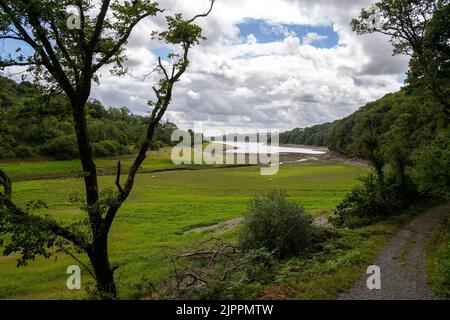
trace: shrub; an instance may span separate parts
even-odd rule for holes
[[[266,249],[263,248],[254,250],[256,249],[251,250],[244,255],[242,259],[242,272],[247,282],[258,282],[264,284],[268,283],[273,280],[274,276],[275,260],[272,252],[271,252]]]
[[[121,147],[119,143],[115,141],[111,140],[106,140],[95,143],[94,144],[94,152],[95,156],[99,157],[116,156],[120,154],[121,154]]]
[[[27,146],[19,145],[21,146],[16,147],[15,149],[15,153],[18,158],[22,158],[23,159],[32,157],[33,153],[31,148]]]
[[[334,211],[334,216],[332,216],[330,220],[335,226],[340,227],[346,226],[349,227],[354,227],[370,223],[381,216],[387,215],[388,210],[388,206],[386,202],[384,188],[380,183],[378,178],[374,174],[370,174],[362,179],[361,177],[362,186],[356,188],[345,196],[342,202],[338,205]]]
[[[0,147],[0,159],[4,159],[13,158],[15,157],[15,154],[10,148],[6,147]]]
[[[287,201],[285,192],[280,191],[273,192],[264,197],[258,197],[251,201],[249,208],[244,220],[239,239],[240,247],[245,251],[264,248],[274,253],[275,257],[282,259],[299,255],[306,252],[311,248],[314,231],[312,224],[312,218],[306,214],[304,209],[294,204]]]
[[[334,215],[330,218],[330,222],[337,227],[357,227],[370,224],[394,214],[401,213],[402,210],[409,208],[413,203],[419,199],[416,188],[409,177],[407,175],[403,182],[399,182],[396,174],[390,173],[382,183],[376,175],[371,174],[361,179],[362,185],[354,189],[353,191],[346,195],[342,202],[335,208]]]
[[[164,143],[159,140],[153,140],[150,145],[150,150],[155,151],[159,150],[160,149],[164,146]]]
[[[78,156],[79,152],[78,151],[78,147],[76,141],[75,135],[64,135],[51,140],[44,145],[41,149],[41,153],[45,155],[56,157],[57,159],[62,160],[72,159]]]
[[[439,134],[432,144],[424,147],[416,152],[413,157],[415,164],[415,169],[413,172],[413,177],[419,187],[420,191],[436,198],[442,198],[450,200],[450,132]]]

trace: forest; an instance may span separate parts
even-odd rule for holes
[[[47,92],[39,85],[24,81],[19,83],[4,77],[0,77],[0,85],[2,89],[0,93],[0,159],[20,159],[35,158],[39,156],[53,158],[59,160],[75,159],[79,156],[77,142],[73,129],[73,123],[70,104],[65,96]],[[90,100],[87,104],[87,117],[93,150],[96,157],[103,157],[134,154],[144,139],[144,132],[146,117],[132,114],[126,107],[118,108],[107,108],[96,100]],[[164,146],[172,145],[171,138],[172,132],[177,129],[176,125],[165,120],[158,127],[151,145],[151,150],[156,150]]]

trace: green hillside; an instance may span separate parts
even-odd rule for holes
[[[44,156],[63,160],[77,158],[78,152],[69,102],[64,96],[46,91],[37,85],[27,82],[18,83],[0,76],[0,148],[0,159],[17,158],[28,158],[36,156]],[[106,108],[99,102],[92,99],[87,105],[88,121],[91,140],[96,157],[114,156],[135,153],[142,140],[145,127],[146,117],[134,115],[125,107],[120,109]],[[157,131],[156,138],[153,142],[153,150],[170,143],[171,133],[176,129],[175,125],[167,122],[160,125]]]

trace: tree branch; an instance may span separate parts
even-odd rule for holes
[[[111,0],[103,0],[102,6],[101,7],[100,12],[97,18],[97,22],[91,39],[88,45],[88,49],[92,52],[94,49],[96,44],[97,44],[101,34],[106,16],[106,15],[108,11]]]
[[[118,161],[116,169],[116,179],[115,183],[121,195],[122,194],[124,193],[123,188],[122,188],[120,183],[121,171],[121,163],[122,162]]]
[[[97,64],[92,67],[92,72],[94,73],[96,72],[112,58],[122,47],[128,40],[129,36],[130,36],[132,31],[139,22],[143,19],[149,16],[153,15],[153,13],[147,13],[138,17],[135,21],[131,23],[125,32],[125,34],[120,38],[112,49],[108,52],[105,55]],[[158,9],[158,11],[163,11]]]
[[[0,184],[3,185],[4,189],[4,194],[6,199],[11,200],[12,198],[12,182],[8,175],[0,169]]]
[[[191,23],[195,21],[195,20],[199,18],[206,17],[212,12],[214,5],[214,4],[216,0],[211,0],[211,3],[209,11],[205,12],[207,13],[196,15],[196,16],[187,22]]]
[[[43,231],[48,231],[72,243],[78,247],[86,252],[90,252],[90,244],[80,235],[75,234],[70,230],[59,225],[56,221],[36,216],[30,215],[20,209],[10,200],[0,195],[0,206],[6,208],[10,214],[17,218],[25,219],[29,219],[29,222],[34,225],[39,224]]]

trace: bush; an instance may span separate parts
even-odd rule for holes
[[[306,214],[304,209],[286,200],[286,196],[284,192],[280,191],[271,193],[265,197],[258,197],[251,201],[250,206],[243,223],[243,227],[240,232],[239,241],[240,247],[245,251],[264,248],[274,253],[275,257],[282,259],[302,254],[308,251],[312,246],[312,239],[315,231],[312,225],[312,218]]]
[[[407,175],[403,182],[399,182],[396,173],[391,173],[386,178],[382,184],[376,175],[371,174],[361,179],[363,185],[354,189],[353,191],[346,195],[342,202],[338,205],[334,211],[334,215],[330,218],[330,222],[337,227],[350,227],[352,228],[370,224],[394,214],[399,214],[420,199],[417,192],[416,187]]]
[[[6,147],[0,147],[0,159],[5,159],[14,158],[15,156],[15,154],[10,148]]]
[[[23,146],[21,145],[15,148],[15,153],[18,158],[22,158],[23,159],[32,157],[33,153],[31,148],[27,146]]]
[[[44,145],[41,149],[42,154],[55,157],[60,160],[66,160],[76,158],[79,154],[77,145],[75,135],[64,135],[66,136],[61,136],[51,140]]]
[[[164,143],[159,140],[153,140],[150,145],[150,150],[155,151],[159,150],[160,149],[164,146]]]
[[[362,186],[355,188],[353,191],[346,195],[342,202],[338,205],[334,211],[334,216],[331,217],[330,221],[337,227],[355,227],[373,222],[381,216],[386,216],[388,211],[388,205],[386,202],[384,188],[380,183],[378,178],[373,174],[369,174],[367,177],[361,178]]]
[[[111,140],[106,140],[95,143],[94,144],[94,152],[95,156],[99,157],[116,156],[120,154],[121,154],[121,147],[119,143],[115,141]]]
[[[267,249],[262,248],[255,250],[251,250],[244,255],[242,259],[242,272],[247,282],[251,283],[254,282],[258,282],[262,284],[266,284],[273,280],[274,276],[275,260],[272,252],[267,251]]]
[[[429,195],[435,198],[442,198],[450,200],[450,132],[439,134],[432,144],[429,145],[416,152],[413,157],[415,164],[415,169],[413,172],[414,179],[418,185],[420,191]]]

